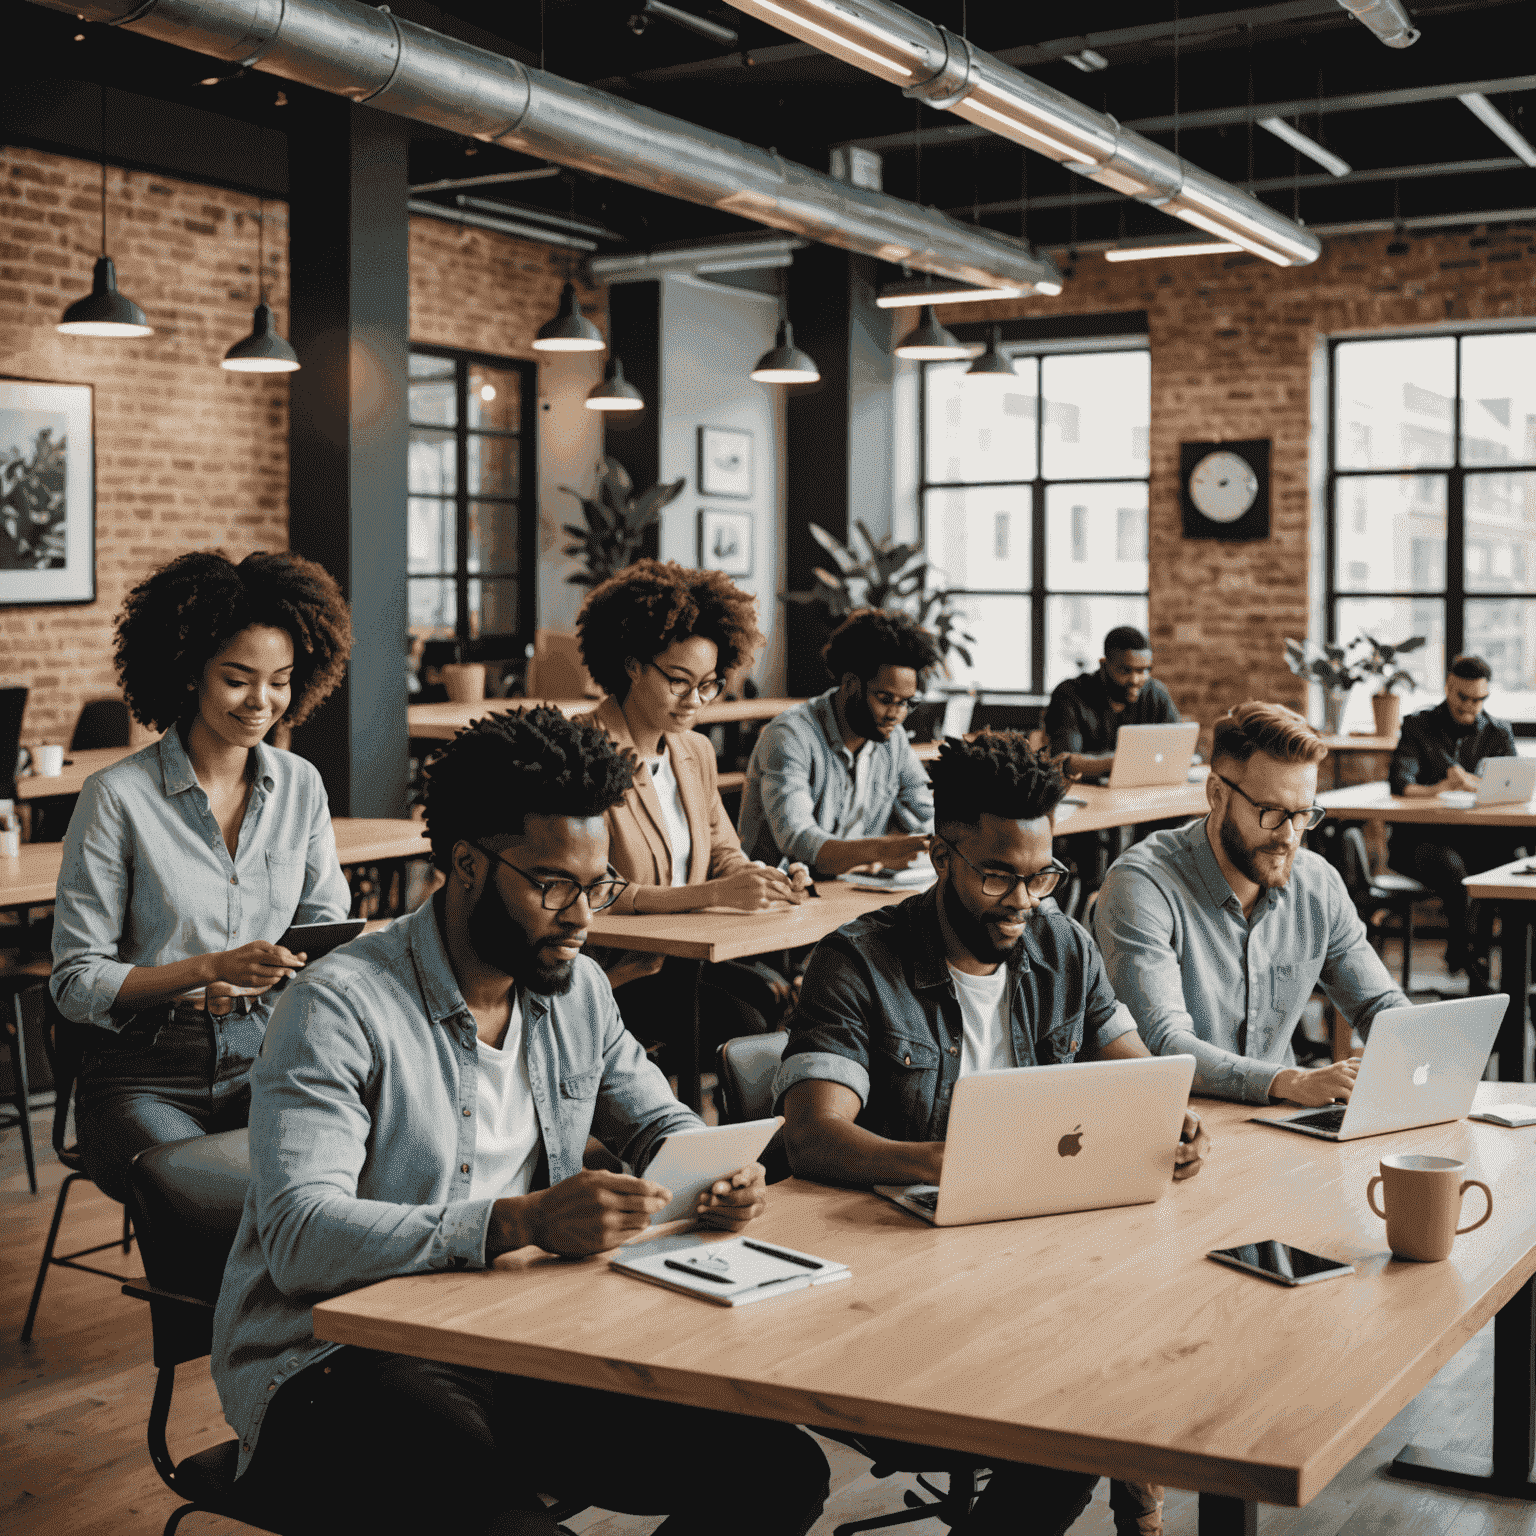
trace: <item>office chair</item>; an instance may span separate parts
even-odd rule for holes
[[[33,1195],[39,1193],[30,1107],[31,1080],[27,1034],[29,1022],[34,1030],[42,1026],[47,995],[47,979],[50,968],[48,961],[33,961],[0,975],[0,996],[4,997],[8,1016],[0,1033],[0,1043],[9,1053],[11,1064],[11,1080],[3,1095],[17,1117],[6,1124],[17,1126],[20,1130],[30,1190]]]
[[[131,718],[126,703],[117,697],[87,702],[80,710],[69,745],[70,752],[129,746],[131,739]]]
[[[1405,995],[1411,994],[1412,950],[1414,931],[1413,907],[1416,902],[1432,899],[1433,893],[1415,878],[1387,870],[1373,876],[1363,832],[1357,824],[1341,828],[1339,841],[1341,869],[1350,897],[1367,926],[1367,932],[1374,946],[1380,951],[1385,934],[1383,927],[1370,921],[1374,915],[1383,910],[1399,917],[1398,931],[1403,943],[1401,986]]]

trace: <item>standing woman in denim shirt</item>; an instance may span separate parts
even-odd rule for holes
[[[126,1195],[128,1163],[146,1146],[246,1125],[249,1067],[259,1051],[275,987],[304,962],[275,942],[291,924],[344,919],[351,899],[338,862],[325,791],[313,764],[262,740],[276,723],[299,724],[338,685],[353,643],[348,608],[334,580],[317,564],[290,554],[254,553],[236,565],[217,552],[182,554],[132,590],[116,623],[115,661],[124,695],[136,719],[164,733],[158,741],[87,779],[67,832],[56,897],[51,991],[62,1014],[87,1028],[77,1092],[77,1126],[86,1169],[98,1186],[120,1201]]]

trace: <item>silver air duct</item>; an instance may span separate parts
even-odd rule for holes
[[[1340,5],[1374,33],[1383,44],[1395,48],[1406,48],[1416,42],[1421,34],[1414,26],[1401,0],[1337,0]]]
[[[1317,259],[1322,246],[1315,236],[1241,190],[1188,164],[1165,149],[1068,96],[1021,73],[955,34],[886,0],[730,0],[735,7],[881,79],[902,87],[904,93],[1045,155],[1100,184],[1160,208],[1207,233],[1232,242],[1280,266],[1306,265]]]
[[[720,210],[820,242],[963,281],[1051,294],[1062,291],[1057,267],[1008,237],[793,164],[765,150],[512,61],[354,0],[38,0],[51,9],[126,29],[235,64],[564,165]]]

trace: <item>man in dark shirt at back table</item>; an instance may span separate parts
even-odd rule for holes
[[[1408,798],[1431,798],[1445,791],[1477,791],[1480,767],[1486,759],[1517,755],[1511,726],[1484,713],[1483,706],[1490,693],[1491,667],[1479,657],[1461,654],[1452,661],[1446,681],[1446,697],[1441,704],[1410,714],[1403,722],[1389,771],[1391,793]],[[1517,835],[1501,828],[1399,823],[1391,829],[1389,865],[1427,884],[1442,900],[1450,932],[1446,952],[1446,971],[1466,970],[1474,987],[1486,983],[1487,934],[1472,934],[1462,878],[1518,858]]]

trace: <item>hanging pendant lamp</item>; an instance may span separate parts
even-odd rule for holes
[[[821,376],[817,365],[809,355],[794,345],[792,326],[786,318],[779,322],[775,346],[758,360],[750,375],[753,380],[761,383],[804,384],[818,382]]]
[[[582,312],[578,303],[575,285],[568,281],[564,286],[557,314],[540,328],[532,345],[535,350],[558,352],[602,351],[606,344],[599,330]]]
[[[264,297],[254,311],[252,332],[230,347],[220,364],[221,368],[231,371],[268,373],[297,371],[301,365],[293,347],[276,329],[274,312]]]
[[[639,390],[624,378],[621,360],[616,356],[610,361],[605,380],[590,391],[585,402],[585,407],[590,410],[603,411],[636,411],[644,408],[645,402]]]
[[[895,349],[895,355],[905,359],[923,361],[942,361],[964,359],[970,357],[969,349],[957,341],[954,335],[937,321],[932,305],[926,305],[920,311],[918,324]]]
[[[986,349],[974,360],[966,371],[965,377],[999,381],[999,382],[1017,379],[1012,360],[1001,349],[1001,326],[993,325]]]

